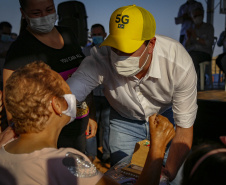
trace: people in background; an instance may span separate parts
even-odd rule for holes
[[[12,26],[9,22],[5,21],[1,22],[0,23],[0,89],[2,92],[3,88],[3,67],[5,62],[5,58],[8,50],[10,46],[12,43],[16,38],[12,37]],[[1,113],[1,117],[0,132],[2,132],[8,125],[6,117],[6,113],[4,109]]]
[[[9,22],[3,21],[5,22],[0,22],[0,82],[1,84],[0,89],[2,90],[3,87],[2,80],[3,66],[5,62],[5,58],[8,50],[10,46],[15,39],[13,38],[11,34],[12,30],[12,26]]]
[[[217,42],[217,44],[219,47],[223,47],[223,53],[219,55],[218,56],[216,59],[216,63],[222,72],[223,71],[226,75],[226,38],[225,31],[224,31],[222,32],[221,32],[220,36]]]
[[[104,40],[107,35],[107,32],[106,34],[105,29],[103,25],[99,24],[95,24],[91,26],[91,30],[90,35],[92,39],[92,43],[87,45],[87,46],[82,49],[84,50],[82,50],[85,56],[90,56],[90,51],[92,47],[96,45],[100,45]]]
[[[184,44],[186,49],[190,55],[193,61],[195,68],[197,74],[199,74],[199,68],[200,70],[199,64],[206,61],[211,61],[212,59],[212,54],[213,50],[212,48],[214,40],[214,29],[212,24],[203,22],[204,14],[204,10],[200,8],[196,8],[192,10],[192,18],[194,23],[191,26],[187,31],[186,33],[185,44]]]
[[[11,35],[12,27],[12,26],[9,22],[3,21],[5,22],[0,22],[0,58],[5,58],[10,45],[14,40]]]
[[[193,0],[187,0],[186,3],[182,4],[179,9],[177,17],[175,19],[175,24],[181,24],[181,27],[179,40],[181,44],[184,44],[184,41],[187,29],[192,25],[193,21],[191,14],[191,12],[194,8],[198,7],[203,9],[203,7],[201,3],[197,1]]]
[[[104,89],[103,85],[101,84],[93,90],[94,100],[95,101],[96,117],[98,125],[98,135],[95,137],[88,139],[86,145],[86,155],[93,159],[97,156],[97,147],[101,147],[102,146],[103,155],[102,156],[102,161],[105,162],[109,162],[110,156],[109,139],[110,123],[109,119],[110,111],[110,105],[107,100],[103,93]],[[90,51],[93,46],[97,46],[97,49],[104,40],[107,35],[105,31],[105,29],[103,25],[99,24],[95,24],[91,26],[91,37],[93,41],[92,44],[84,48],[83,47],[83,52],[86,56],[90,56]]]

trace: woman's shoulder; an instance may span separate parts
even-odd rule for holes
[[[60,149],[52,148],[45,148],[41,150],[36,154],[34,153],[35,156],[39,156],[39,158],[45,160],[49,160],[51,158],[59,159],[61,160],[65,160],[65,158],[72,157],[73,159],[73,157],[77,158],[76,157],[84,160],[90,162],[88,157],[84,154],[77,150],[72,148],[58,148]]]
[[[46,148],[43,152],[42,158],[43,157],[49,156],[43,161],[47,161],[44,163],[48,165],[48,169],[51,170],[51,176],[57,176],[61,175],[62,179],[58,179],[58,180],[62,180],[66,183],[65,178],[67,178],[67,181],[70,182],[74,179],[75,179],[79,180],[81,184],[89,184],[91,181],[94,184],[99,181],[103,174],[99,172],[96,168],[94,164],[92,164],[88,157],[84,154],[79,151],[72,148],[66,148],[54,149],[54,150]],[[56,183],[51,183],[54,184]]]

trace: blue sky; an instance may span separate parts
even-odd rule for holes
[[[180,29],[180,25],[175,25],[174,19],[177,15],[180,5],[187,1],[185,0],[79,0],[84,4],[86,8],[88,28],[90,28],[92,24],[99,23],[103,24],[106,28],[106,32],[109,33],[108,25],[110,17],[113,11],[118,8],[122,6],[128,5],[135,4],[144,8],[151,12],[155,18],[156,22],[156,33],[159,34],[165,35],[174,39],[178,41]],[[21,14],[19,8],[19,0],[0,0],[0,21],[6,21],[10,22],[13,26],[13,32],[19,32]],[[220,34],[225,27],[225,15],[219,13],[220,8],[218,4],[221,0],[215,0],[214,21],[215,36],[219,37]],[[218,55],[222,52],[222,48],[216,47],[215,49],[214,56]],[[200,0],[205,10],[207,7],[206,0]],[[56,7],[60,3],[66,0],[54,0]],[[205,15],[204,22],[206,19]]]

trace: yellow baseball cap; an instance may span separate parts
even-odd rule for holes
[[[109,36],[107,37],[101,45],[102,46],[106,45],[117,49],[123,52],[128,53],[132,53],[136,51],[144,42],[145,40],[149,40],[155,36],[156,25],[155,20],[152,14],[148,11],[141,7],[139,7],[135,5],[128,5],[130,6],[126,6],[119,8],[113,12],[112,16],[111,14],[110,22],[109,26],[110,32]]]

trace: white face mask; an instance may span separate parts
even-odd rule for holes
[[[144,53],[146,51],[148,44],[145,49],[141,55],[141,56],[137,57],[127,56],[118,56],[115,52],[111,50],[111,61],[113,65],[113,66],[118,73],[119,74],[123,76],[129,77],[130,76],[134,76],[140,72],[143,68],[147,62],[149,57],[149,53],[148,55],[145,62],[144,63],[141,67],[139,67],[139,63],[140,59]]]
[[[56,13],[55,13],[42,17],[34,18],[30,18],[27,16],[25,17],[29,20],[28,23],[29,27],[34,31],[40,33],[49,33],[53,28],[55,24],[57,18]]]
[[[76,104],[76,100],[75,95],[71,94],[66,94],[62,96],[65,98],[65,99],[68,105],[68,106],[67,110],[61,112],[64,114],[71,117],[70,121],[66,124],[68,124],[74,121],[76,117],[77,109]]]
[[[203,16],[199,16],[193,19],[194,23],[199,25],[200,24],[203,22]]]

